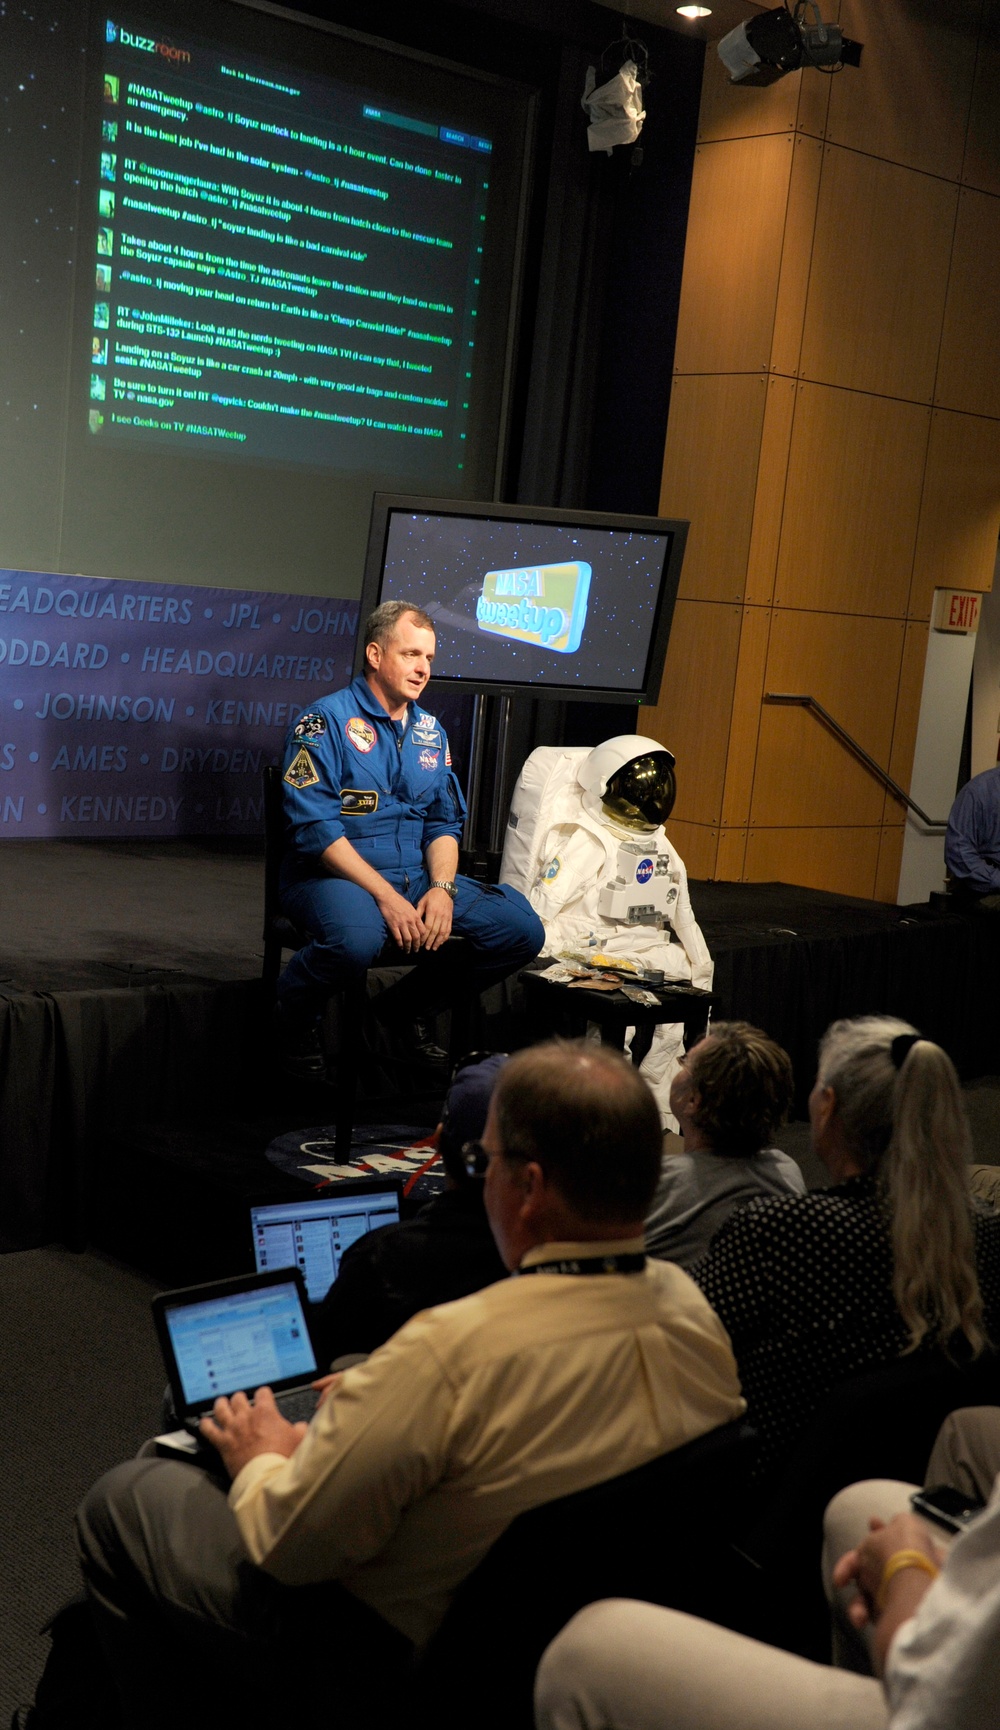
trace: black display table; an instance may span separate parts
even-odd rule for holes
[[[631,1047],[632,1062],[638,1066],[649,1052],[655,1027],[664,1024],[683,1023],[686,1050],[705,1033],[714,999],[711,992],[676,982],[655,991],[657,1006],[636,1003],[621,991],[593,990],[547,979],[539,971],[525,970],[520,976],[531,1044],[557,1033],[579,1036],[591,1021],[600,1027],[601,1041],[623,1050],[628,1027],[636,1028]]]

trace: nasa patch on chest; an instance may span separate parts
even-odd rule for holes
[[[319,782],[320,776],[308,751],[302,748],[291,762],[283,777],[284,781],[296,789],[301,790]]]
[[[440,755],[439,751],[432,750],[424,748],[418,754],[418,764],[424,771],[432,771],[437,769],[439,765]]]
[[[349,719],[345,725],[345,732],[348,740],[355,748],[364,753],[370,752],[376,742],[376,733],[373,727],[361,717],[356,716]]]

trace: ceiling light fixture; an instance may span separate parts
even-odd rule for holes
[[[691,4],[679,5],[676,10],[679,15],[688,19],[698,19],[711,16],[712,8],[708,6]]]

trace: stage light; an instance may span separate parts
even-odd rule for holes
[[[839,71],[843,65],[859,66],[863,45],[844,37],[838,25],[823,21],[816,0],[796,0],[794,12],[783,5],[758,14],[729,32],[718,44],[718,53],[733,83],[765,87],[790,72],[807,65],[826,72]],[[816,21],[807,25],[802,18],[808,9]]]
[[[712,12],[712,7],[700,5],[681,5],[675,8],[679,16],[694,20],[710,16]]]

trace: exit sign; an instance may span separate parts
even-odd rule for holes
[[[977,592],[946,590],[936,590],[933,623],[935,629],[943,632],[973,634],[978,630],[982,599],[981,593]]]

